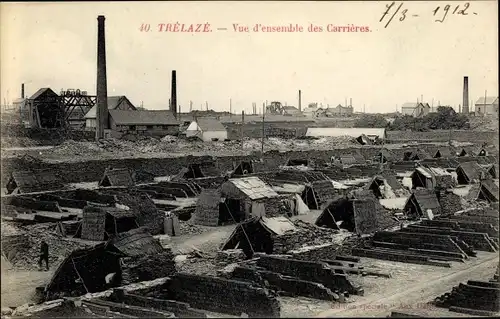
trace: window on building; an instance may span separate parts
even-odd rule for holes
[[[153,125],[148,125],[147,124],[146,129],[149,130],[153,129]]]
[[[129,125],[129,130],[136,130],[136,126],[135,125],[131,125],[130,127]]]

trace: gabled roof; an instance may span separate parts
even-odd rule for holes
[[[418,102],[420,103],[414,102],[407,102],[402,105],[402,108],[407,109],[413,109],[420,105],[427,108],[430,108],[430,105],[428,103],[424,103]]]
[[[107,168],[104,173],[103,177],[99,183],[99,186],[131,186],[135,184],[132,176],[130,171],[126,168],[112,168],[114,169]]]
[[[438,176],[451,176],[453,175],[444,169],[435,167],[428,167],[420,166],[415,169],[416,172],[418,172],[423,175],[427,178],[432,178]]]
[[[40,97],[42,95],[47,92],[51,92],[50,93],[55,95],[58,96],[54,91],[49,88],[40,88],[39,90],[32,95],[29,99],[36,99]]]
[[[411,200],[413,197],[417,202],[423,212],[424,212],[428,209],[431,209],[435,214],[435,212],[440,210],[441,208],[440,204],[435,193],[432,191],[424,189],[417,189],[419,190],[414,190],[413,194],[408,198],[407,205]]]
[[[116,109],[123,103],[127,103],[131,106],[132,106],[133,110],[136,110],[136,108],[130,101],[126,96],[109,96],[107,99],[107,104],[108,110],[112,110]],[[95,105],[85,114],[85,118],[96,118],[96,115],[97,105]]]
[[[491,104],[498,103],[498,97],[490,96],[486,97],[486,100],[484,96],[482,97],[481,97],[474,103],[477,104]]]
[[[163,252],[163,248],[158,240],[148,233],[144,227],[134,229],[126,232],[117,234],[110,242],[117,250],[124,254],[128,256],[136,256],[157,254]]]
[[[114,120],[117,125],[179,125],[179,123],[175,117],[173,116],[172,112],[167,110],[163,111],[159,111],[147,110],[143,111],[129,110],[109,110],[110,117]]]
[[[487,179],[489,180],[482,180],[480,184],[480,187],[478,195],[478,199],[485,199],[491,202],[498,202],[499,198],[499,189],[498,184],[493,181],[492,179]]]
[[[207,118],[201,117],[196,120],[196,122],[199,128],[203,131],[226,131],[226,129],[219,120],[218,120],[214,118]]]
[[[463,162],[458,166],[456,170],[458,171],[462,171],[466,176],[466,178],[470,181],[474,180],[475,179],[480,179],[483,168],[476,162]]]
[[[272,188],[257,177],[247,177],[243,178],[229,179],[230,184],[231,183],[251,199],[254,200],[258,199],[279,197],[279,194],[275,192]]]

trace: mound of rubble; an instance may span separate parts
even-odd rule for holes
[[[38,261],[40,253],[40,246],[43,239],[49,245],[49,265],[52,269],[57,268],[60,263],[74,250],[92,246],[88,243],[79,241],[73,241],[70,239],[60,237],[56,232],[56,224],[52,223],[47,223],[18,227],[2,220],[2,253],[7,259],[14,269],[25,270],[38,270]]]

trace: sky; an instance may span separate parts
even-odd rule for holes
[[[252,112],[252,102],[261,107],[264,101],[280,101],[284,104],[298,106],[298,90],[302,91],[302,106],[315,102],[335,106],[351,99],[355,111],[378,112],[393,112],[404,103],[423,98],[425,102],[457,107],[462,103],[463,77],[469,76],[469,99],[474,101],[483,96],[498,95],[498,36],[497,1],[474,1],[466,11],[467,15],[452,14],[457,4],[462,11],[465,2],[405,2],[388,26],[383,28],[400,2],[396,3],[383,21],[379,21],[389,2],[226,2],[118,2],[0,3],[0,58],[1,74],[0,91],[2,103],[19,98],[21,83],[25,83],[26,96],[43,87],[51,87],[57,94],[62,89],[79,89],[94,94],[96,89],[97,15],[106,15],[106,40],[108,95],[125,95],[137,106],[142,104],[149,109],[168,109],[171,71],[177,70],[177,97],[182,112],[188,111],[191,100],[195,109],[204,109],[207,101],[210,109],[229,111],[230,98],[233,113]],[[304,26],[304,32],[287,33],[235,32],[232,24],[247,25],[251,30],[255,24],[278,26],[291,24]],[[178,23],[189,25],[209,23],[214,32],[202,33],[158,32],[158,23]],[[327,26],[367,26],[371,32],[326,32]],[[310,24],[323,27],[323,32],[306,32]],[[446,4],[451,6],[443,23],[434,21],[442,18]],[[150,32],[140,31],[142,23],[150,25]],[[405,8],[406,19],[398,19]],[[433,16],[433,10],[439,6],[438,15]]]

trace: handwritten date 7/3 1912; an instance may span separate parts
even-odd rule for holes
[[[452,5],[439,6],[435,7],[435,9],[430,12],[435,19],[435,22],[443,23],[449,15],[466,16],[470,14],[476,15],[478,14],[474,12],[470,12],[470,3],[467,2],[462,5],[450,6]],[[405,20],[409,17],[419,17],[419,15],[408,11],[410,10],[403,7],[403,1],[397,7],[395,2],[386,5],[386,9],[383,13],[379,21],[380,22],[385,24],[384,28],[387,28],[395,18],[401,22]]]

